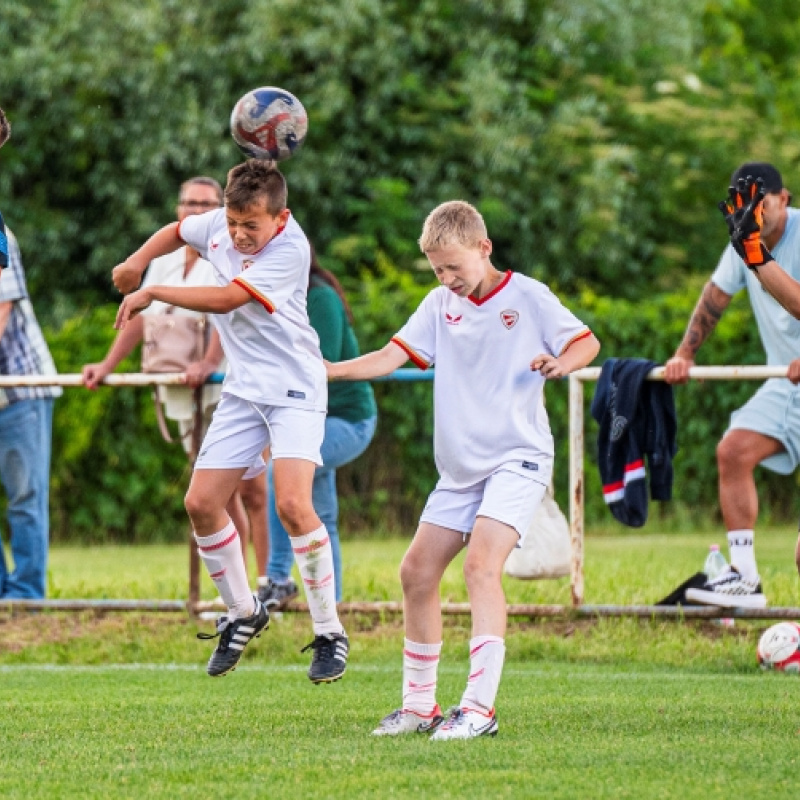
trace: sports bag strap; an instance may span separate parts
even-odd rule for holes
[[[163,412],[163,406],[159,399],[157,387],[154,387],[152,394],[155,406],[157,422],[163,439],[168,443],[173,443]]]

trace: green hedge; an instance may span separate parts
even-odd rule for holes
[[[52,488],[53,532],[55,539],[147,541],[182,538],[188,528],[181,500],[188,480],[185,458],[179,445],[166,445],[159,436],[149,390],[129,388],[102,389],[93,393],[71,387],[56,405]],[[436,481],[432,455],[432,386],[424,383],[375,383],[380,416],[375,442],[359,460],[340,471],[339,480],[343,528],[349,534],[399,528],[411,533],[426,496]],[[675,389],[679,426],[673,503],[651,505],[651,517],[662,526],[718,518],[715,448],[732,412],[756,390],[752,382],[691,382]],[[587,290],[578,296],[562,298],[596,332],[603,346],[597,365],[608,357],[646,357],[662,362],[676,349],[703,283],[691,278],[671,292],[651,295],[646,303],[602,298]],[[383,259],[376,268],[347,285],[364,350],[382,347],[433,285],[429,271],[405,272]],[[83,363],[101,358],[113,338],[114,305],[91,310],[47,335],[60,372],[78,372]],[[701,353],[701,364],[760,364],[765,360],[745,294],[736,297]],[[565,380],[547,386],[547,406],[557,445],[556,483],[559,502],[566,508],[568,451],[567,385]],[[612,522],[603,503],[595,456],[596,426],[588,411],[594,384],[585,384],[587,521]],[[763,512],[775,521],[795,518],[794,480],[761,470],[758,475]],[[135,372],[138,360],[132,356],[121,369]]]

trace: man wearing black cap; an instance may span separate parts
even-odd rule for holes
[[[734,295],[743,288],[747,289],[769,366],[789,365],[788,379],[769,379],[745,405],[732,414],[729,427],[717,447],[720,506],[727,531],[731,564],[728,570],[699,589],[687,590],[688,601],[728,607],[764,608],[767,602],[762,590],[754,552],[754,529],[758,512],[758,499],[753,469],[759,465],[783,474],[790,474],[800,463],[800,386],[800,323],[769,294],[762,289],[757,276],[729,244],[723,253],[695,308],[682,341],[675,354],[666,364],[665,378],[668,383],[686,383],[697,351],[713,330]],[[800,280],[800,210],[788,207],[791,198],[776,167],[765,162],[749,162],[740,166],[731,176],[731,185],[736,186],[739,178],[761,178],[765,191],[760,239],[787,273]]]

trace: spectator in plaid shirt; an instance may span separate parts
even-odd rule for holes
[[[6,234],[2,214],[0,214],[0,274],[8,264],[8,250]],[[1,107],[0,109],[0,149],[4,145],[10,136],[10,126]]]
[[[10,573],[0,548],[0,599],[44,598],[49,534],[49,478],[53,401],[62,391],[57,387],[15,387],[0,390],[0,479],[8,497],[7,522],[14,569]],[[19,248],[13,234],[5,230],[0,218],[0,354],[0,375],[56,374],[56,370],[29,300]],[[8,139],[9,126],[0,110],[0,145]]]

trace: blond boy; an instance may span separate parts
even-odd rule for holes
[[[500,577],[506,558],[524,534],[550,480],[554,448],[541,393],[545,380],[559,378],[589,363],[599,352],[599,343],[586,326],[573,316],[543,284],[517,273],[498,271],[491,262],[492,245],[480,213],[466,202],[454,201],[438,206],[426,219],[419,243],[441,285],[431,292],[404,326],[383,349],[346,362],[326,364],[329,379],[369,379],[392,372],[410,359],[423,370],[435,364],[435,458],[440,478],[425,507],[418,529],[400,567],[405,623],[402,706],[379,722],[375,736],[434,731],[433,740],[463,739],[496,734],[498,727],[494,706],[505,655],[506,605]],[[463,568],[472,611],[469,679],[459,703],[445,720],[436,697],[438,663],[442,644],[439,586],[444,570],[464,547],[468,548]]]

